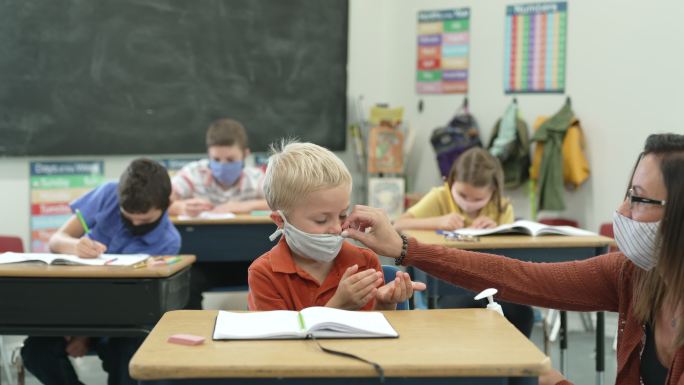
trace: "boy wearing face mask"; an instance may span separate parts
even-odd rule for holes
[[[514,221],[513,207],[503,196],[503,171],[498,160],[482,148],[475,147],[466,151],[454,162],[444,186],[434,188],[395,222],[395,229],[400,230],[412,229],[433,230],[445,230],[449,231],[466,227],[477,228],[491,228]]]
[[[326,306],[349,310],[396,309],[396,304],[409,298],[415,290],[425,290],[425,284],[411,281],[407,273],[399,272],[394,280],[384,285],[382,270],[376,254],[371,251],[348,243],[340,234],[349,209],[352,183],[351,175],[341,160],[328,150],[311,143],[284,143],[281,149],[274,149],[268,165],[264,187],[265,195],[272,212],[271,217],[279,227],[269,239],[280,238],[277,245],[253,262],[249,269],[248,279],[250,290],[248,300],[250,310],[299,310],[312,306]]]
[[[170,180],[166,169],[158,163],[147,159],[136,159],[126,168],[119,181],[105,184],[77,199],[70,205],[73,211],[79,209],[90,231],[87,235],[77,216],[73,215],[50,239],[49,245],[52,252],[77,255],[82,258],[94,258],[105,252],[116,254],[144,253],[154,255],[176,255],[180,250],[180,236],[166,214],[171,190]],[[128,362],[141,343],[143,338],[111,338],[68,337],[29,337],[24,343],[22,354],[25,366],[31,372],[44,384],[78,384],[78,378],[68,357],[80,357],[95,348],[103,362],[103,368],[109,373],[109,383],[124,384],[138,383],[128,375]]]
[[[171,197],[172,201],[169,211],[169,215],[181,215],[196,216],[205,211],[217,213],[248,213],[253,210],[264,210],[269,209],[263,194],[264,173],[261,168],[244,166],[244,161],[250,154],[246,130],[238,121],[223,118],[212,122],[206,133],[206,141],[208,158],[187,164],[172,178],[173,192]],[[202,309],[203,292],[215,287],[246,285],[248,262],[204,263],[193,263],[191,274],[190,296],[186,309]]]
[[[206,134],[208,158],[186,164],[174,177],[172,181],[173,188],[172,203],[169,209],[170,215],[186,215],[194,217],[205,211],[220,213],[247,213],[251,211],[268,209],[263,193],[263,171],[256,167],[246,167],[243,163],[250,153],[246,131],[240,123],[231,119],[220,119],[211,123]]]

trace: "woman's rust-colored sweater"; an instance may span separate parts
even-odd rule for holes
[[[616,385],[640,385],[640,356],[645,335],[643,324],[636,320],[633,313],[633,277],[636,267],[621,253],[611,253],[580,261],[556,263],[532,263],[499,256],[419,243],[414,239],[410,239],[404,264],[414,266],[436,277],[473,291],[479,291],[491,287],[497,288],[501,299],[518,303],[569,311],[610,311],[619,313],[618,325],[617,368]],[[666,385],[684,385],[684,348],[679,348],[670,364]],[[568,381],[558,383],[568,385]]]

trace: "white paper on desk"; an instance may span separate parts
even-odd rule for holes
[[[206,212],[201,212],[198,216],[194,217],[186,215],[181,215],[176,218],[180,221],[187,221],[199,219],[213,220],[230,219],[237,217],[234,213],[215,213],[204,211]]]
[[[145,260],[150,256],[147,254],[103,254],[96,258],[81,258],[75,255],[47,253],[19,253],[7,252],[0,255],[0,264],[4,264],[26,262],[41,262],[54,265],[79,265],[102,266],[106,264],[113,266],[129,266]]]

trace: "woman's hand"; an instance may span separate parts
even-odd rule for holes
[[[398,258],[402,250],[402,239],[393,227],[384,210],[361,205],[356,205],[342,226],[343,230],[341,235],[359,241],[379,255],[386,256],[392,258]]]

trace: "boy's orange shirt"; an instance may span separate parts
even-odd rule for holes
[[[294,310],[298,311],[311,306],[324,306],[332,298],[336,291],[342,276],[347,268],[357,264],[360,271],[371,268],[377,271],[382,271],[380,263],[375,253],[369,250],[355,246],[345,241],[342,246],[325,281],[320,285],[313,277],[295,263],[290,250],[283,235],[277,245],[254,261],[249,268],[248,273],[249,290],[248,301],[249,310]],[[372,310],[377,302],[373,299],[359,310]]]

